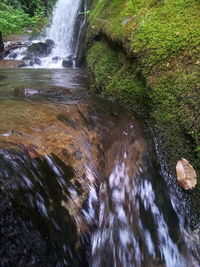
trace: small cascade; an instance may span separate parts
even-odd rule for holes
[[[139,267],[145,266],[146,267],[188,267],[186,266],[196,267],[199,261],[198,249],[194,244],[192,239],[185,235],[183,227],[170,201],[168,193],[165,189],[165,184],[163,178],[158,171],[158,167],[150,150],[149,151],[150,143],[143,151],[141,139],[135,141],[131,132],[135,127],[131,125],[129,129],[124,134],[122,143],[116,150],[116,142],[107,153],[109,154],[109,162],[106,161],[106,169],[111,163],[111,159],[113,156],[114,162],[106,176],[105,181],[101,184],[99,194],[99,217],[98,226],[92,237],[92,267],[109,266],[121,266],[128,267],[132,266]]]

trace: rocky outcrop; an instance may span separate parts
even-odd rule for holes
[[[81,3],[77,16],[76,22],[74,28],[74,32],[72,40],[74,49],[74,51],[73,51],[76,55],[76,59],[75,63],[77,67],[81,67],[83,64],[85,60],[86,48],[86,44],[85,39],[87,28],[87,14],[90,4],[91,1],[89,0],[82,0]]]

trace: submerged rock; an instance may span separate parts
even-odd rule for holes
[[[177,180],[179,184],[182,188],[186,190],[193,189],[194,189],[197,184],[197,176],[196,172],[193,167],[186,159],[183,158],[177,162],[176,168],[177,176]]]

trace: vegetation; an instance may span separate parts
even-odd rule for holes
[[[157,135],[162,142],[164,152],[170,163],[171,171],[175,172],[175,163],[182,157],[188,158],[200,175],[200,121],[199,110],[200,106],[199,97],[200,81],[199,77],[200,65],[200,21],[199,12],[200,4],[199,0],[116,0],[109,1],[103,0],[94,0],[89,17],[89,27],[87,39],[89,48],[88,55],[88,66],[93,82],[102,93],[112,95],[124,102],[136,107],[140,106],[138,110],[146,111]],[[200,185],[196,191],[200,190]]]
[[[1,0],[0,3],[0,31],[4,33],[4,34],[17,33],[22,31],[28,28],[35,29],[40,29],[47,21],[47,17],[55,1],[55,0],[48,1],[46,0],[34,0],[28,1],[20,0],[22,1],[14,0]]]

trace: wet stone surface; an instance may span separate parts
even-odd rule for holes
[[[165,182],[160,172],[150,136],[144,137],[142,128],[131,112],[113,102],[92,96],[87,90],[87,76],[84,71],[76,70],[18,70],[2,70],[0,76],[0,187],[0,263],[1,267],[14,266],[103,266],[138,266],[198,267],[198,245],[195,238],[184,234],[184,228],[177,213],[174,209]]]

